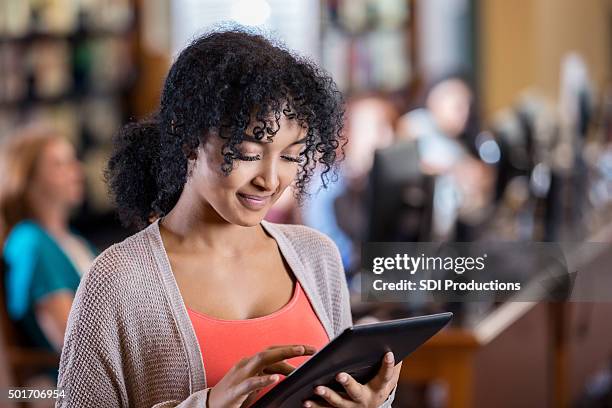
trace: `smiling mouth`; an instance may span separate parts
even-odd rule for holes
[[[237,193],[240,202],[247,208],[253,210],[260,210],[266,206],[270,200],[272,196],[262,196],[250,195],[241,193]]]

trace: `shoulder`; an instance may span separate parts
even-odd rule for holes
[[[121,241],[111,245],[100,253],[95,259],[94,264],[99,266],[107,264],[131,262],[143,256],[149,249],[149,245],[147,237],[147,229],[138,232],[128,237]]]
[[[36,247],[44,237],[45,233],[39,225],[32,221],[26,220],[27,221],[22,221],[14,226],[11,230],[5,242],[5,250],[11,250],[16,247],[23,248],[29,248]]]
[[[265,228],[273,235],[282,251],[285,256],[295,256],[304,267],[320,279],[327,281],[330,285],[335,285],[337,280],[344,280],[344,270],[339,250],[334,241],[327,235],[310,227],[302,225],[286,224],[276,224],[267,222],[263,222]]]
[[[317,230],[307,226],[294,224],[277,224],[264,221],[262,223],[267,230],[271,232],[275,232],[285,238],[290,245],[301,255],[310,258],[330,257],[335,258],[339,253],[337,246],[329,236]],[[274,237],[278,240],[278,236]]]
[[[407,113],[400,117],[399,122],[400,129],[402,133],[409,138],[417,138],[423,136],[423,133],[434,131],[433,124],[434,122],[431,113],[427,110],[423,108],[418,108]]]
[[[151,303],[152,299],[159,304],[158,298],[162,297],[163,287],[157,276],[157,272],[145,229],[107,248],[96,257],[88,271],[84,274],[76,291],[70,318],[74,329],[78,331],[79,321],[83,321],[101,331],[114,332],[120,327],[111,322],[123,322],[135,313],[145,318],[146,313],[151,312],[152,308],[143,306]]]
[[[51,242],[46,233],[38,224],[32,221],[27,220],[19,223],[12,228],[4,243],[3,256],[9,264],[20,264],[25,261],[32,262],[40,256],[41,252],[48,252]]]
[[[276,240],[281,249],[290,249],[286,252],[296,251],[295,252],[305,266],[309,266],[317,270],[340,270],[344,273],[340,251],[334,241],[327,235],[322,232],[308,226],[296,224],[278,224],[265,221],[261,221],[266,229],[275,235]]]
[[[84,276],[81,286],[85,289],[98,288],[108,288],[118,285],[125,285],[131,282],[137,282],[140,276],[149,275],[154,265],[152,252],[148,237],[150,233],[149,227],[126,238],[122,241],[114,244],[102,251],[94,260],[89,270]]]
[[[432,116],[430,111],[424,108],[418,108],[413,110],[412,110],[405,114],[404,114],[402,118],[404,118],[408,120],[421,121],[427,121],[431,120]]]

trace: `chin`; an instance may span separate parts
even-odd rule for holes
[[[237,208],[230,214],[226,213],[221,217],[231,224],[238,225],[242,227],[255,227],[263,220],[266,215],[267,211],[261,211],[255,212],[247,210],[243,210],[242,208]]]
[[[260,216],[253,215],[249,217],[240,217],[240,221],[239,225],[247,227],[251,227],[256,226],[263,220],[265,216],[265,212],[262,212],[262,215]]]
[[[84,196],[80,195],[74,195],[71,197],[69,197],[68,201],[68,205],[74,208],[76,208],[82,205]]]
[[[261,223],[261,222],[267,214],[273,203],[270,203],[262,208],[256,209],[249,208],[241,203],[238,199],[230,206],[226,207],[227,212],[225,212],[223,218],[227,221],[233,224],[245,227],[251,227],[256,226]]]
[[[72,203],[76,205],[80,205],[82,202],[84,198],[84,191],[81,189],[71,189],[73,190],[68,190],[68,194],[69,200]]]

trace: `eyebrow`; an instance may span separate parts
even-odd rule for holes
[[[260,139],[255,138],[255,137],[250,135],[244,134],[244,141],[251,142],[259,144],[265,144],[272,143],[272,140],[268,141],[264,138]],[[302,144],[306,142],[307,138],[307,136],[304,137],[290,144],[289,146],[293,146],[298,144]]]

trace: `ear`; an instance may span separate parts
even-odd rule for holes
[[[197,163],[197,155],[193,155],[195,156],[193,158],[189,157],[187,163],[187,179],[190,179],[192,174],[196,167]]]
[[[193,161],[197,160],[198,155],[196,154],[197,150],[192,150],[187,156],[188,160]]]
[[[197,159],[197,148],[195,149],[191,149],[187,144],[183,144],[182,148],[183,152],[189,161],[192,161]]]

